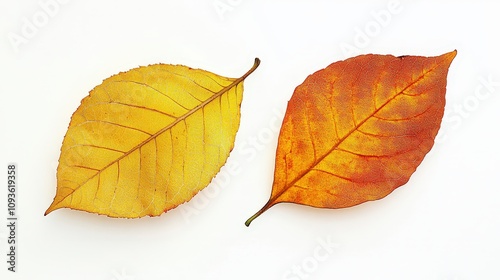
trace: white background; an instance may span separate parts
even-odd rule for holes
[[[487,88],[482,80],[500,81],[498,27],[498,6],[494,1],[396,2],[396,10],[388,8],[389,1],[266,1],[225,0],[215,1],[61,1],[48,12],[40,4],[48,1],[2,1],[0,5],[0,133],[1,164],[0,216],[6,222],[6,169],[9,162],[18,163],[18,273],[7,272],[7,227],[0,226],[0,279],[68,279],[119,280],[216,279],[427,279],[435,280],[500,279],[500,174],[499,120],[500,116],[500,84],[495,82]],[[260,67],[246,80],[241,123],[234,150],[229,159],[231,170],[226,166],[212,184],[190,202],[157,218],[115,219],[67,209],[57,210],[44,218],[43,213],[52,201],[56,187],[56,170],[60,147],[72,113],[92,88],[111,75],[142,65],[157,63],[183,64],[231,77],[238,77],[250,68],[256,56],[262,60]],[[342,210],[326,210],[288,204],[276,205],[246,228],[243,222],[266,202],[270,195],[278,130],[286,104],[294,89],[310,74],[336,61],[362,53],[435,56],[455,49],[459,52],[449,70],[446,114],[438,142],[406,185],[381,200]],[[22,35],[28,24],[35,24],[36,29]],[[11,42],[14,36],[25,38],[21,43]],[[322,248],[324,242],[336,243],[332,248]],[[347,45],[358,49],[351,52],[345,50]]]

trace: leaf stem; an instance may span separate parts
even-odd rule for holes
[[[260,64],[260,60],[259,58],[255,58],[254,64],[253,65],[251,69],[246,72],[243,76],[238,79],[240,81],[242,81],[257,69],[257,68]]]
[[[271,201],[268,201],[261,209],[248,219],[245,223],[246,226],[248,227],[252,221],[258,217],[272,206]]]
[[[262,209],[260,210],[248,219],[245,223],[246,226],[249,227],[250,223],[261,214],[264,212]]]

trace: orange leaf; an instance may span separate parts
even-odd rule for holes
[[[258,216],[277,203],[289,202],[323,208],[341,208],[353,206],[368,201],[383,198],[398,187],[406,183],[432,147],[443,116],[445,101],[446,79],[449,66],[456,55],[455,51],[435,57],[376,55],[364,55],[337,62],[309,76],[295,91],[289,102],[279,136],[272,194],[266,205],[246,222],[247,226]]]

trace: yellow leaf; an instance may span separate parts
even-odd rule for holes
[[[57,174],[57,191],[53,202],[44,215],[60,208],[68,208],[101,214],[113,217],[135,218],[145,216],[157,216],[189,200],[202,189],[207,186],[226,161],[233,146],[239,123],[244,79],[258,67],[260,61],[256,59],[252,68],[240,78],[226,78],[201,69],[193,69],[185,66],[160,64],[136,68],[110,77],[90,92],[73,115],[62,145]]]

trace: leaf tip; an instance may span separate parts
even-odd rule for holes
[[[57,205],[54,201],[48,208],[45,212],[44,215],[45,216],[46,216],[55,210],[59,209],[60,208],[62,207],[58,206]]]
[[[53,211],[51,209],[50,207],[45,211],[44,216],[46,216]]]
[[[452,51],[444,54],[442,55],[445,59],[451,63],[456,56],[457,55],[457,51],[456,49]]]

